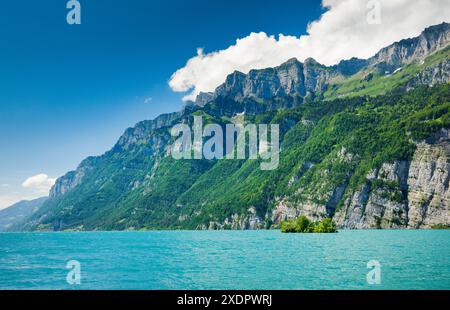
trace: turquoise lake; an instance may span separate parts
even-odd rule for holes
[[[195,231],[57,233],[0,233],[0,289],[141,289],[145,290],[166,289],[331,289],[450,289],[450,231],[375,231],[341,231],[337,234],[282,234],[277,231]],[[81,285],[68,285],[66,263],[76,259],[81,265]],[[381,265],[381,285],[369,285],[366,278],[368,272],[367,263],[376,259]]]

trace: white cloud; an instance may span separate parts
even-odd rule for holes
[[[144,99],[144,104],[150,103],[153,99],[152,97],[149,97]]]
[[[22,187],[33,190],[35,194],[45,195],[44,196],[49,194],[49,191],[54,184],[55,184],[56,178],[51,178],[47,176],[49,175],[43,174],[38,174],[27,179],[22,183]]]
[[[51,178],[45,174],[37,174],[39,175],[32,176],[26,179],[22,184],[23,189],[19,190],[6,194],[0,194],[0,210],[4,209],[11,206],[16,203],[25,200],[31,200],[43,197],[48,196],[50,188],[55,184],[56,178]],[[10,184],[0,184],[0,187],[7,188],[11,188]]]
[[[197,55],[189,60],[185,66],[174,73],[169,82],[170,87],[177,92],[191,92],[183,99],[192,101],[200,91],[207,92],[214,91],[216,87],[225,81],[226,76],[236,70],[246,73],[250,70],[276,66],[294,57],[302,61],[311,56],[321,63],[328,65],[336,64],[341,60],[353,57],[368,58],[372,56],[382,48],[402,39],[416,36],[428,26],[450,20],[450,1],[446,0],[329,0],[323,0],[322,4],[327,10],[318,20],[311,23],[307,30],[308,34],[300,37],[280,35],[278,37],[270,36],[263,32],[257,33],[252,33],[247,37],[237,40],[235,44],[223,50],[211,53],[205,55],[202,49],[198,49]],[[376,25],[368,23],[368,14],[373,12],[371,4],[378,1],[381,5],[381,23]]]

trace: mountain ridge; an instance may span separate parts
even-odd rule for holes
[[[384,62],[390,66],[391,58],[402,70],[387,74],[382,60],[361,68],[350,77],[334,68],[326,67],[309,58],[303,64],[294,58],[275,68],[231,74],[214,94],[199,94],[199,104],[189,104],[180,112],[162,115],[151,121],[144,121],[126,130],[112,149],[99,157],[88,157],[77,169],[58,179],[50,194],[50,198],[28,223],[15,228],[21,230],[112,230],[174,228],[203,229],[257,229],[274,227],[282,220],[305,214],[312,218],[333,217],[343,228],[426,228],[436,224],[448,224],[448,178],[449,170],[447,158],[448,140],[444,139],[444,148],[431,143],[422,146],[421,142],[449,126],[449,33],[449,23],[428,28],[422,38],[402,40],[383,51]],[[249,161],[176,161],[167,155],[172,139],[169,128],[176,123],[191,123],[193,115],[201,115],[222,126],[243,116],[246,122],[280,124],[283,154],[280,169],[272,173],[257,171],[258,162]],[[397,175],[414,171],[422,181],[405,183],[405,176],[384,178],[384,174]],[[441,190],[431,194],[422,192],[428,181],[436,177]],[[350,72],[362,62],[354,59],[340,64],[342,70]],[[406,41],[418,43],[417,53],[403,47]],[[417,194],[410,197],[401,184],[414,187]],[[415,169],[395,170],[406,162]],[[439,176],[431,168],[438,165],[443,172]],[[400,53],[404,58],[393,57],[392,50]],[[431,37],[436,43],[423,45]],[[370,214],[361,211],[369,205]],[[409,213],[415,222],[409,221]],[[356,141],[363,138],[364,144]]]
[[[383,74],[391,74],[403,66],[412,62],[423,60],[425,56],[430,54],[448,45],[450,41],[450,24],[444,23],[428,27],[418,36],[414,38],[404,39],[382,49],[372,57],[366,60],[355,58],[341,61],[338,65],[328,67],[320,64],[312,58],[306,59],[304,64],[294,57],[277,67],[258,70],[250,70],[248,74],[236,71],[226,77],[226,81],[216,89],[214,93],[200,93],[195,102],[198,106],[203,106],[222,96],[227,96],[239,101],[244,98],[253,97],[259,99],[267,99],[287,95],[296,95],[304,98],[318,92],[323,91],[332,79],[343,78],[353,75],[368,67],[375,68]]]
[[[24,221],[28,218],[33,214],[37,212],[43,204],[49,197],[42,197],[37,199],[29,200],[24,200],[16,203],[0,211],[0,231],[5,231],[12,227],[17,225]]]

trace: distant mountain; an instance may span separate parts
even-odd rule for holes
[[[368,60],[352,59],[331,67],[322,66],[311,58],[302,63],[294,58],[275,68],[251,71],[247,74],[234,72],[212,93],[201,93],[195,103],[189,104],[180,112],[162,115],[154,120],[142,122],[127,130],[112,149],[103,155],[84,160],[76,170],[58,179],[43,207],[20,227],[24,230],[121,230],[146,229],[258,229],[276,227],[282,220],[304,215],[313,220],[331,216],[341,228],[428,228],[434,225],[450,225],[450,50],[449,23],[427,28],[419,37],[395,43]],[[168,154],[173,141],[169,130],[177,123],[192,124],[194,115],[202,115],[209,122],[225,125],[234,122],[280,124],[281,134],[280,167],[273,171],[261,171],[256,160],[175,160]]]
[[[15,204],[7,208],[0,211],[0,231],[5,231],[25,220],[36,212],[37,212],[47,199],[47,197],[42,197],[44,198],[39,198],[34,200],[28,201],[22,201]]]

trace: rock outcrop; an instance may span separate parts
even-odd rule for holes
[[[406,85],[407,91],[421,85],[427,85],[431,87],[438,84],[449,83],[450,81],[450,60],[448,59],[441,62],[434,66],[429,67],[420,72],[407,83]]]
[[[450,43],[450,24],[444,23],[438,25],[432,26],[424,30],[418,37],[406,39],[396,42],[389,46],[381,50],[375,55],[368,59],[363,59],[353,58],[349,60],[344,60],[334,67],[337,71],[347,76],[352,75],[365,68],[377,68],[380,72],[390,74],[402,67],[413,62],[419,62],[423,60],[429,55],[436,51],[445,47]]]
[[[450,173],[450,129],[444,129],[440,133],[426,141],[419,143],[413,160],[410,166],[408,178],[408,226],[412,228],[430,227],[434,225],[450,223],[450,191],[449,187]]]
[[[312,59],[308,59],[303,63],[294,58],[290,60],[278,67],[261,70],[252,70],[247,74],[242,73],[237,71],[227,77],[225,83],[219,86],[216,90],[214,94],[208,94],[202,93],[197,100],[198,104],[203,106],[207,100],[214,100],[215,98],[222,97],[230,98],[236,101],[241,101],[246,98],[265,99],[270,99],[275,97],[294,96],[304,97],[310,94],[323,91],[329,80],[340,75],[336,70],[329,68],[318,63]]]
[[[411,162],[396,162],[392,164],[385,164],[380,170],[371,172],[367,177],[368,182],[358,191],[354,193],[347,199],[342,207],[336,214],[334,218],[339,226],[352,229],[377,228],[429,228],[435,225],[450,223],[450,192],[449,188],[450,172],[450,130],[444,129],[428,140],[417,144],[417,148]]]
[[[446,23],[441,23],[443,24],[433,26],[426,29],[417,37],[409,39],[402,40],[391,45],[383,49],[374,56],[368,60],[368,65],[370,66],[379,68],[381,72],[387,72],[391,73],[405,65],[415,61],[420,61],[432,53],[448,45],[450,41],[450,24]]]

